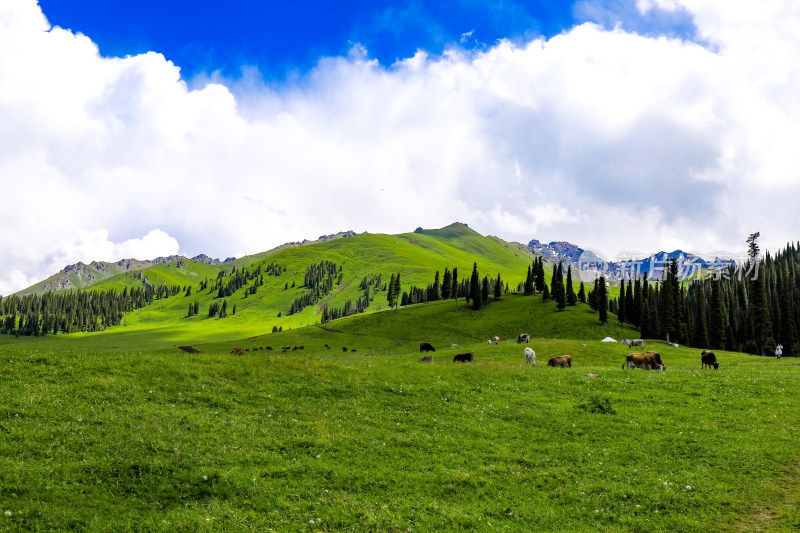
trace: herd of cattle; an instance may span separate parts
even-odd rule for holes
[[[631,369],[638,368],[646,370],[658,370],[663,371],[667,368],[662,361],[659,352],[649,351],[644,353],[631,353],[626,355],[626,359],[622,366],[623,369]],[[572,368],[572,357],[568,355],[549,358],[547,365],[551,367]],[[716,370],[719,366],[714,353],[705,349],[701,354],[701,368],[712,367]],[[467,353],[462,353],[455,355],[452,362],[474,362],[474,351]],[[524,361],[528,364],[536,364],[536,354],[532,348],[526,347],[523,352]],[[419,346],[420,352],[436,352],[435,348],[428,342],[422,342]],[[628,342],[628,348],[637,347],[644,348],[645,342],[642,338]],[[522,332],[517,339],[518,344],[530,342],[530,335]],[[419,362],[433,362],[433,358],[430,354],[419,358]],[[487,341],[489,345],[499,344],[500,338],[496,336]],[[458,344],[451,344],[452,349],[458,348]]]
[[[665,370],[666,368],[659,353],[654,351],[648,351],[643,353],[628,353],[622,366],[623,369]],[[701,368],[709,368],[720,369],[714,353],[704,349],[701,355]],[[572,356],[568,355],[549,358],[547,365],[551,367],[572,368]],[[453,358],[452,362],[473,362],[475,351],[460,353]],[[526,346],[523,351],[524,361],[528,364],[536,364],[536,355],[533,349]],[[429,342],[420,342],[419,351],[423,353],[437,351]],[[637,339],[628,342],[628,348],[638,347],[644,349],[645,343],[644,339]],[[516,344],[530,343],[530,334],[523,333],[518,336]],[[252,349],[248,348],[235,347],[230,353],[239,356]],[[303,350],[305,346],[282,346],[281,352]],[[418,361],[432,363],[434,358],[430,355],[425,355]],[[501,340],[496,336],[488,340],[489,345],[497,345]],[[252,348],[253,351],[262,350],[272,350],[271,346]],[[349,350],[346,346],[341,348],[343,352],[356,352],[356,348]],[[451,349],[458,349],[458,344],[452,344]],[[325,349],[331,349],[329,345],[325,344]],[[180,347],[184,349],[188,347]]]

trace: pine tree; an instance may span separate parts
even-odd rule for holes
[[[710,309],[709,339],[710,345],[712,349],[721,349],[725,347],[725,339],[726,331],[724,317],[724,312],[721,294],[721,280],[716,280],[712,282],[712,289]]]
[[[598,299],[599,293],[599,281],[597,277],[594,282],[594,286],[593,290],[589,294],[589,301],[591,309],[598,312],[599,307],[599,303]]]
[[[628,279],[627,287],[625,295],[625,314],[626,322],[633,323],[633,316],[635,313],[634,305],[633,284],[631,279]]]
[[[759,273],[751,283],[751,308],[752,326],[756,341],[758,344],[757,348],[761,355],[764,356],[764,349],[767,338],[771,332],[770,318],[767,297],[767,293],[765,285],[766,269],[763,261],[759,261]]]
[[[581,280],[579,291],[577,296],[579,301],[585,304],[587,300],[585,290],[584,282],[582,281]]]
[[[559,262],[554,278],[556,278],[556,284],[555,297],[557,304],[557,310],[564,310],[567,304],[566,297],[564,280],[563,275],[563,267],[561,262]]]
[[[532,266],[528,264],[527,275],[526,280],[524,286],[524,295],[532,295],[534,292],[534,275]],[[535,260],[534,263],[535,266]]]
[[[477,265],[478,264],[474,263],[473,270],[470,282],[470,298],[472,301],[473,308],[477,310],[482,307],[481,290],[479,276],[477,270]]]
[[[618,320],[620,324],[624,324],[626,320],[626,310],[625,306],[626,302],[626,286],[623,278],[621,282],[620,295],[618,300],[617,309],[617,314]]]
[[[499,272],[495,281],[494,290],[494,299],[496,300],[500,300],[502,294],[503,284]]]
[[[705,314],[706,312],[705,296],[703,286],[701,283],[695,285],[696,298],[695,309],[694,328],[692,344],[696,347],[701,348],[706,348],[710,346],[709,341],[708,331]]]
[[[641,315],[639,327],[640,332],[640,336],[642,339],[651,338],[653,337],[649,325],[649,309],[648,302],[644,301],[640,309]]]
[[[599,319],[602,324],[606,324],[608,320],[608,296],[605,277],[601,275],[598,281],[598,298],[597,296],[599,315]]]
[[[433,288],[432,293],[434,301],[441,300],[442,294],[440,282],[439,272],[437,269],[435,276]]]
[[[390,281],[387,288],[387,301],[390,308],[395,307],[398,296],[397,291],[396,293],[395,274],[392,272]]]
[[[449,299],[451,293],[452,283],[452,276],[449,269],[445,268],[442,282],[441,293],[441,299],[445,300]]]
[[[400,281],[401,277],[400,273],[397,273],[394,280],[394,291],[393,291],[395,295],[395,308],[396,310],[399,306],[398,297],[401,293],[401,283]]]
[[[484,302],[488,302],[489,296],[489,281],[488,276],[483,277],[481,293],[482,301]]]
[[[636,327],[641,326],[642,318],[642,307],[643,303],[642,294],[642,284],[640,278],[637,277],[634,284],[633,301],[631,321]]]
[[[796,356],[798,346],[797,331],[795,322],[796,312],[795,307],[795,302],[792,296],[793,287],[790,282],[788,272],[785,272],[784,279],[780,291],[780,322],[779,343],[784,346],[783,356]]]
[[[546,284],[544,270],[543,258],[541,256],[536,258],[535,263],[535,273],[534,278],[535,290],[539,292],[544,291]]]
[[[550,293],[549,288],[547,284],[544,284],[542,292],[542,298],[545,302],[549,300],[550,298]]]
[[[457,268],[454,268],[452,272],[452,279],[451,296],[454,298],[456,306],[456,312],[458,309],[458,281]]]
[[[572,275],[571,266],[570,264],[568,267],[566,283],[566,292],[567,304],[570,306],[575,306],[577,302],[577,297],[574,291]]]

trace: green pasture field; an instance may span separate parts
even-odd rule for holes
[[[445,301],[378,312],[272,334],[254,326],[238,337],[234,326],[204,333],[175,327],[113,328],[103,333],[0,340],[0,531],[795,531],[800,529],[800,409],[800,368],[792,362],[717,351],[720,370],[700,370],[699,351],[648,340],[646,348],[660,351],[667,372],[620,369],[628,347],[598,342],[604,336],[635,338],[635,330],[613,324],[603,327],[585,304],[559,312],[539,298],[510,295],[478,312]],[[515,337],[530,332],[538,364],[526,365]],[[436,346],[432,364],[419,363],[418,344],[424,340]],[[547,368],[548,357],[572,354],[572,369]],[[451,363],[454,354],[474,350],[474,364]],[[495,334],[502,339],[497,346],[485,342]],[[242,355],[229,354],[234,346],[248,350]],[[196,354],[178,349],[191,344]]]

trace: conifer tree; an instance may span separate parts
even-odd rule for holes
[[[710,308],[709,341],[712,349],[721,349],[725,347],[725,338],[726,332],[722,299],[721,292],[721,280],[716,280],[712,282],[712,290]]]
[[[401,276],[399,272],[395,275],[394,284],[395,304],[395,308],[396,310],[399,306],[398,297],[401,293],[401,281],[400,283]]]
[[[642,339],[651,338],[653,337],[649,325],[649,306],[647,301],[644,301],[640,309],[641,315],[639,327],[640,332],[640,336]]]
[[[442,282],[441,293],[441,299],[445,300],[449,299],[451,293],[452,283],[452,276],[449,269],[445,268]]]
[[[562,264],[560,261],[554,273],[554,296],[556,300],[558,310],[564,310],[567,304],[566,299],[565,286],[563,276]]]
[[[489,296],[489,281],[488,276],[483,277],[481,293],[482,301],[484,302],[488,302]]]
[[[579,301],[585,304],[587,300],[586,297],[584,282],[582,281],[581,280],[579,291],[577,296]]]
[[[594,282],[594,286],[593,290],[589,294],[589,300],[590,306],[594,311],[598,311],[599,307],[598,297],[599,293],[599,281],[597,277]]]
[[[550,293],[549,288],[547,284],[544,284],[542,292],[542,297],[543,301],[547,302],[550,298]]]
[[[392,272],[390,281],[387,288],[387,301],[390,308],[395,307],[398,296],[397,291],[396,293],[395,274]]]
[[[633,315],[635,314],[634,303],[633,286],[632,281],[629,277],[625,294],[625,314],[626,322],[633,323]]]
[[[759,274],[751,282],[751,307],[752,325],[755,337],[758,344],[757,350],[763,357],[764,351],[765,343],[771,332],[770,318],[765,283],[765,279],[766,275],[764,261],[759,261]]]
[[[530,265],[528,265],[527,274],[526,280],[524,286],[524,295],[532,295],[534,292],[534,280],[533,267]],[[535,260],[534,263],[535,266]]]
[[[626,286],[623,278],[621,282],[620,295],[618,300],[617,309],[617,314],[618,320],[620,324],[624,324],[626,320],[626,310],[625,306],[626,302]]]
[[[499,273],[498,273],[494,286],[494,299],[496,300],[500,300],[502,294],[503,284]]]
[[[572,275],[571,266],[570,264],[568,267],[566,283],[566,293],[567,305],[571,306],[575,306],[577,302],[577,297],[574,291]]]
[[[535,286],[535,290],[540,292],[544,290],[547,285],[546,284],[544,270],[543,258],[540,256],[536,258],[535,265],[536,266],[535,271],[534,280]]]
[[[599,319],[602,324],[606,324],[608,320],[608,295],[606,285],[606,281],[604,275],[601,275],[598,281],[598,298],[597,296],[599,315]]]
[[[706,348],[710,346],[706,318],[706,312],[705,295],[703,285],[699,283],[695,285],[696,294],[694,326],[692,346]]]
[[[435,276],[433,288],[432,292],[434,301],[438,301],[442,298],[442,294],[440,282],[439,272],[437,269]]]
[[[473,270],[470,282],[470,297],[474,309],[480,309],[482,305],[481,290],[479,276],[477,270],[477,265],[478,264],[474,263]]]
[[[796,307],[795,302],[792,296],[793,288],[790,282],[788,270],[784,276],[784,281],[781,286],[780,291],[780,330],[778,338],[780,344],[784,346],[783,354],[786,356],[797,356],[798,343],[796,326],[795,322],[796,312]]]
[[[637,277],[634,284],[633,301],[631,321],[637,327],[641,326],[642,316],[642,284],[640,278]]]
[[[454,298],[456,306],[456,312],[458,309],[458,281],[457,268],[454,268],[452,272],[452,279],[451,296]]]

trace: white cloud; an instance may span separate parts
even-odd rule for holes
[[[345,229],[398,232],[463,220],[478,230],[512,239],[566,240],[602,249],[609,257],[624,249],[739,249],[748,233],[760,229],[766,246],[775,247],[795,239],[800,213],[790,201],[800,193],[800,167],[794,143],[800,136],[800,9],[790,2],[729,3],[707,0],[638,0],[633,11],[681,10],[691,15],[702,44],[583,24],[555,37],[518,44],[503,41],[481,52],[453,48],[438,57],[422,51],[389,67],[378,64],[358,44],[348,57],[323,58],[312,71],[284,84],[265,86],[253,80],[235,84],[213,77],[188,87],[177,68],[157,52],[123,58],[103,58],[89,37],[50,27],[34,0],[4,0],[0,5],[0,181],[4,200],[0,215],[0,292],[12,291],[53,273],[69,261],[164,255],[174,250],[223,256],[259,252],[281,243]]]

